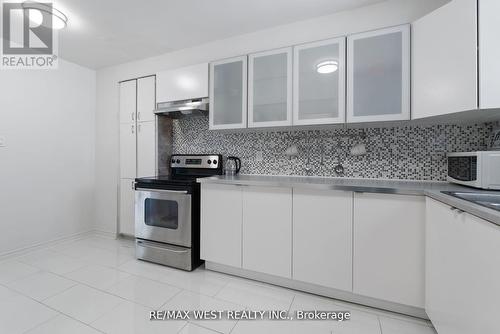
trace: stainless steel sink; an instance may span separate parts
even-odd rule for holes
[[[483,206],[490,208],[494,210],[500,211],[500,193],[484,193],[466,192],[446,191],[442,191],[442,193],[461,199]]]

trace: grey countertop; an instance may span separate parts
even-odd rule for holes
[[[312,176],[283,176],[261,175],[238,175],[234,176],[216,176],[197,179],[202,184],[210,183],[234,185],[284,187],[323,190],[343,190],[347,191],[379,193],[428,196],[449,205],[494,223],[500,226],[500,212],[463,200],[441,193],[441,191],[456,191],[481,192],[481,190],[465,187],[444,182],[397,180],[350,178],[320,177]]]
[[[461,199],[445,194],[438,190],[428,190],[425,194],[429,197],[439,201],[473,215],[491,222],[495,224],[500,226],[500,212],[468,201]],[[472,188],[465,188],[465,191],[470,192],[479,193],[483,192],[488,194],[488,191],[477,190]]]

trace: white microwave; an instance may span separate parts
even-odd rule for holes
[[[449,153],[447,158],[448,162],[448,181],[454,183],[477,188],[485,189],[500,190],[500,151],[478,151],[476,152],[471,152]]]

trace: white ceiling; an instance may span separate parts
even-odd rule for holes
[[[205,43],[267,28],[359,7],[383,1],[384,0],[141,0],[54,0],[55,7],[61,9],[69,18],[68,27],[61,31],[59,37],[59,54],[63,58],[90,68],[99,68],[157,55]]]

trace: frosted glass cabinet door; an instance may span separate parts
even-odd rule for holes
[[[247,124],[247,56],[242,56],[210,63],[210,98],[209,121],[209,127],[211,130],[222,129],[229,129],[246,128]]]
[[[249,55],[248,102],[248,127],[284,126],[292,124],[292,48],[281,49],[258,53]]]
[[[348,36],[348,64],[347,77],[348,87],[347,118],[348,122],[363,122],[405,120],[410,120],[410,74],[410,66],[409,57],[410,45],[409,41],[410,35],[409,25],[395,27]]]
[[[332,39],[300,45],[294,47],[293,92],[293,125],[302,125],[344,123],[345,119],[345,37]]]

